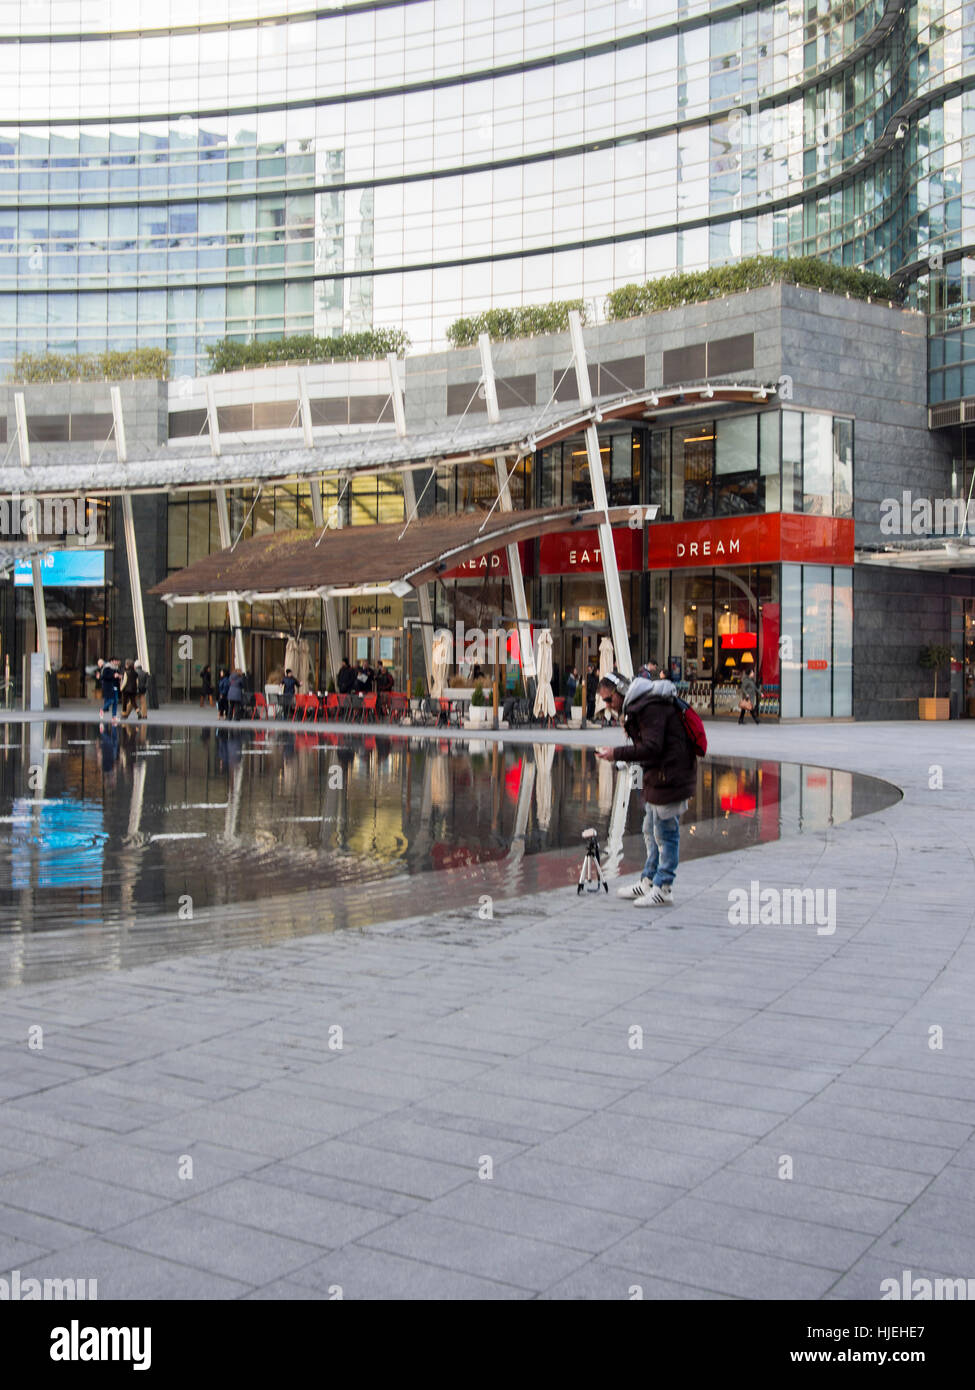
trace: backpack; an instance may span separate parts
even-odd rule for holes
[[[685,732],[697,756],[702,757],[706,756],[708,744],[704,724],[697,712],[685,701],[680,696],[674,695],[674,702],[681,717]]]

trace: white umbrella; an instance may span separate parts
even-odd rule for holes
[[[551,822],[553,793],[552,776],[555,747],[552,743],[541,744],[537,743],[533,744],[536,773],[535,793],[537,821],[540,829],[548,830]]]
[[[536,718],[554,718],[555,706],[551,683],[553,671],[552,634],[547,628],[539,633],[536,645],[537,671],[537,685],[533,711]]]
[[[612,673],[614,668],[614,649],[610,637],[605,637],[600,640],[598,674],[600,680],[605,676]],[[605,703],[597,693],[594,710],[595,715],[599,716],[606,707]]]
[[[449,633],[441,632],[435,636],[432,648],[432,670],[430,682],[431,694],[434,698],[442,699],[446,682],[448,668],[450,661],[451,637]]]

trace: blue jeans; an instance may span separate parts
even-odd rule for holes
[[[668,886],[674,882],[679,862],[680,816],[660,817],[655,806],[647,804],[642,828],[648,852],[648,856],[641,875],[649,879],[657,886]]]
[[[118,704],[119,698],[118,687],[109,695],[103,695],[102,714],[110,714],[113,718],[117,716],[118,712]]]

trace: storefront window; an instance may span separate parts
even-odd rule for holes
[[[766,411],[759,416],[759,455],[762,491],[764,495],[764,508],[766,512],[779,512],[782,508],[782,493],[780,471],[780,435],[781,415],[780,411]]]
[[[853,636],[853,603],[852,570],[847,568],[835,568],[833,572],[833,649],[832,714],[834,718],[851,717],[853,712],[852,690]]]
[[[833,424],[833,493],[832,514],[841,517],[853,517],[853,420],[834,417]]]
[[[758,436],[758,415],[724,417],[716,422],[715,460],[715,480],[716,512],[720,515],[755,512],[759,507]]]
[[[797,565],[781,565],[781,622],[780,627],[781,679],[781,714],[783,718],[798,718],[801,714],[802,636],[802,567]]]
[[[796,411],[783,411],[782,416],[781,445],[781,510],[787,512],[802,511],[802,414]]]
[[[673,513],[676,519],[694,519],[712,515],[715,432],[713,422],[688,424],[673,431],[672,446],[672,477]]]
[[[832,506],[833,468],[833,437],[831,417],[806,412],[803,416],[803,511],[808,514],[830,515]]]
[[[802,681],[802,717],[829,717],[832,712],[831,690],[832,630],[832,569],[820,566],[804,566],[803,572]]]

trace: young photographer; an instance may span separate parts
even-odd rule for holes
[[[673,886],[679,862],[680,820],[696,788],[697,753],[686,732],[683,719],[674,699],[675,687],[670,680],[654,678],[657,669],[653,666],[643,669],[631,683],[616,675],[608,675],[600,681],[599,695],[620,716],[630,744],[626,747],[598,749],[596,756],[606,761],[639,762],[643,773],[643,794],[646,807],[643,830],[648,856],[638,883],[618,890],[618,895],[644,907],[673,904]]]

